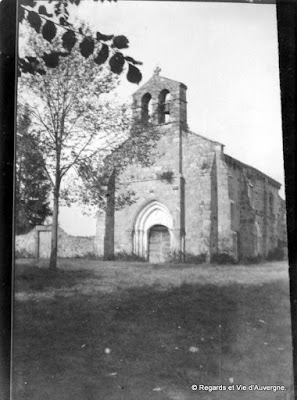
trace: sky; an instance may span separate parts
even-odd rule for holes
[[[127,35],[131,46],[125,53],[144,63],[141,69],[143,76],[142,85],[153,75],[153,71],[157,65],[161,68],[161,76],[182,82],[187,86],[188,116],[188,124],[191,130],[225,145],[225,153],[260,170],[284,185],[278,55],[276,5],[226,3],[125,1],[114,3],[85,0],[80,6],[73,9],[79,18],[87,21],[95,30],[106,34]],[[71,234],[90,235],[95,234],[95,219],[82,216],[78,208],[67,209],[61,208],[60,221],[61,227]],[[139,86],[130,83],[123,77],[119,91],[120,97],[129,102],[132,94]],[[284,196],[283,187],[280,193]]]

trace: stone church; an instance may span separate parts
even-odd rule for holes
[[[256,169],[233,158],[224,153],[224,145],[190,131],[187,126],[187,87],[182,83],[160,76],[160,69],[156,68],[153,77],[133,94],[133,111],[135,117],[144,119],[153,114],[162,134],[157,146],[158,158],[150,168],[132,165],[127,168],[120,178],[122,186],[136,193],[136,201],[123,209],[114,211],[113,215],[108,217],[103,214],[98,215],[95,245],[97,255],[110,254],[120,252],[133,253],[154,262],[163,262],[171,253],[199,255],[205,253],[209,260],[213,254],[227,253],[236,259],[261,256],[266,257],[268,253],[276,249],[285,236],[285,204],[279,195],[280,183]]]

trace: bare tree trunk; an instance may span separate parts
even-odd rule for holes
[[[57,269],[57,260],[58,240],[58,216],[59,202],[59,198],[55,193],[54,196],[53,206],[52,227],[51,248],[51,253],[50,257],[49,268],[55,270]]]
[[[111,175],[108,184],[107,202],[106,206],[105,223],[104,249],[104,260],[110,260],[114,258],[114,226],[115,220],[114,222],[115,202],[115,169]]]
[[[53,204],[52,229],[51,246],[51,252],[49,265],[49,269],[56,270],[57,268],[57,263],[58,241],[58,221],[59,205],[60,183],[61,180],[60,175],[60,156],[59,152],[58,152],[56,164],[56,174],[55,185],[53,193],[54,197]]]

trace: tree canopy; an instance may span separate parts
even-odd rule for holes
[[[27,108],[19,110],[18,119],[16,159],[16,202],[16,234],[25,234],[38,224],[42,224],[46,218],[52,214],[49,205],[50,184],[44,170],[45,162],[39,142],[29,131],[30,123],[30,119]]]

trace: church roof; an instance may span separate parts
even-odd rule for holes
[[[257,169],[238,160],[226,154],[224,154],[225,161],[230,165],[241,169],[244,168],[248,169],[254,173],[255,174],[263,178],[266,178],[271,185],[276,187],[276,188],[280,189],[281,185],[281,183],[280,183],[269,176],[265,174]]]
[[[245,168],[251,171],[255,174],[261,177],[262,177],[262,179],[266,178],[271,185],[279,189],[280,189],[281,185],[281,183],[280,183],[264,173],[257,169],[234,158],[224,153],[224,158],[227,164],[231,165],[229,166],[234,166],[240,169]],[[224,149],[225,145],[220,142],[212,140],[207,137],[197,133],[190,130],[188,130],[189,133],[199,137],[205,140],[214,144],[221,145]]]
[[[154,72],[154,73],[148,81],[147,81],[137,89],[134,93],[135,94],[139,92],[139,91],[143,91],[144,88],[151,85],[152,82],[158,80],[162,82],[166,82],[177,85],[181,86],[186,89],[187,89],[187,87],[184,83],[177,81],[171,79],[166,77],[160,76],[159,73],[161,70],[161,69],[157,67]]]
[[[172,79],[161,76],[158,77],[161,78],[163,80],[178,84],[182,86],[187,89],[187,87],[184,83],[174,80],[172,80]],[[149,82],[152,79],[154,79],[154,75],[150,78]]]
[[[220,145],[224,147],[225,145],[222,143],[211,139],[207,137],[202,135],[190,130],[188,130],[188,133],[192,134],[201,138],[205,140],[214,144],[216,144]]]

